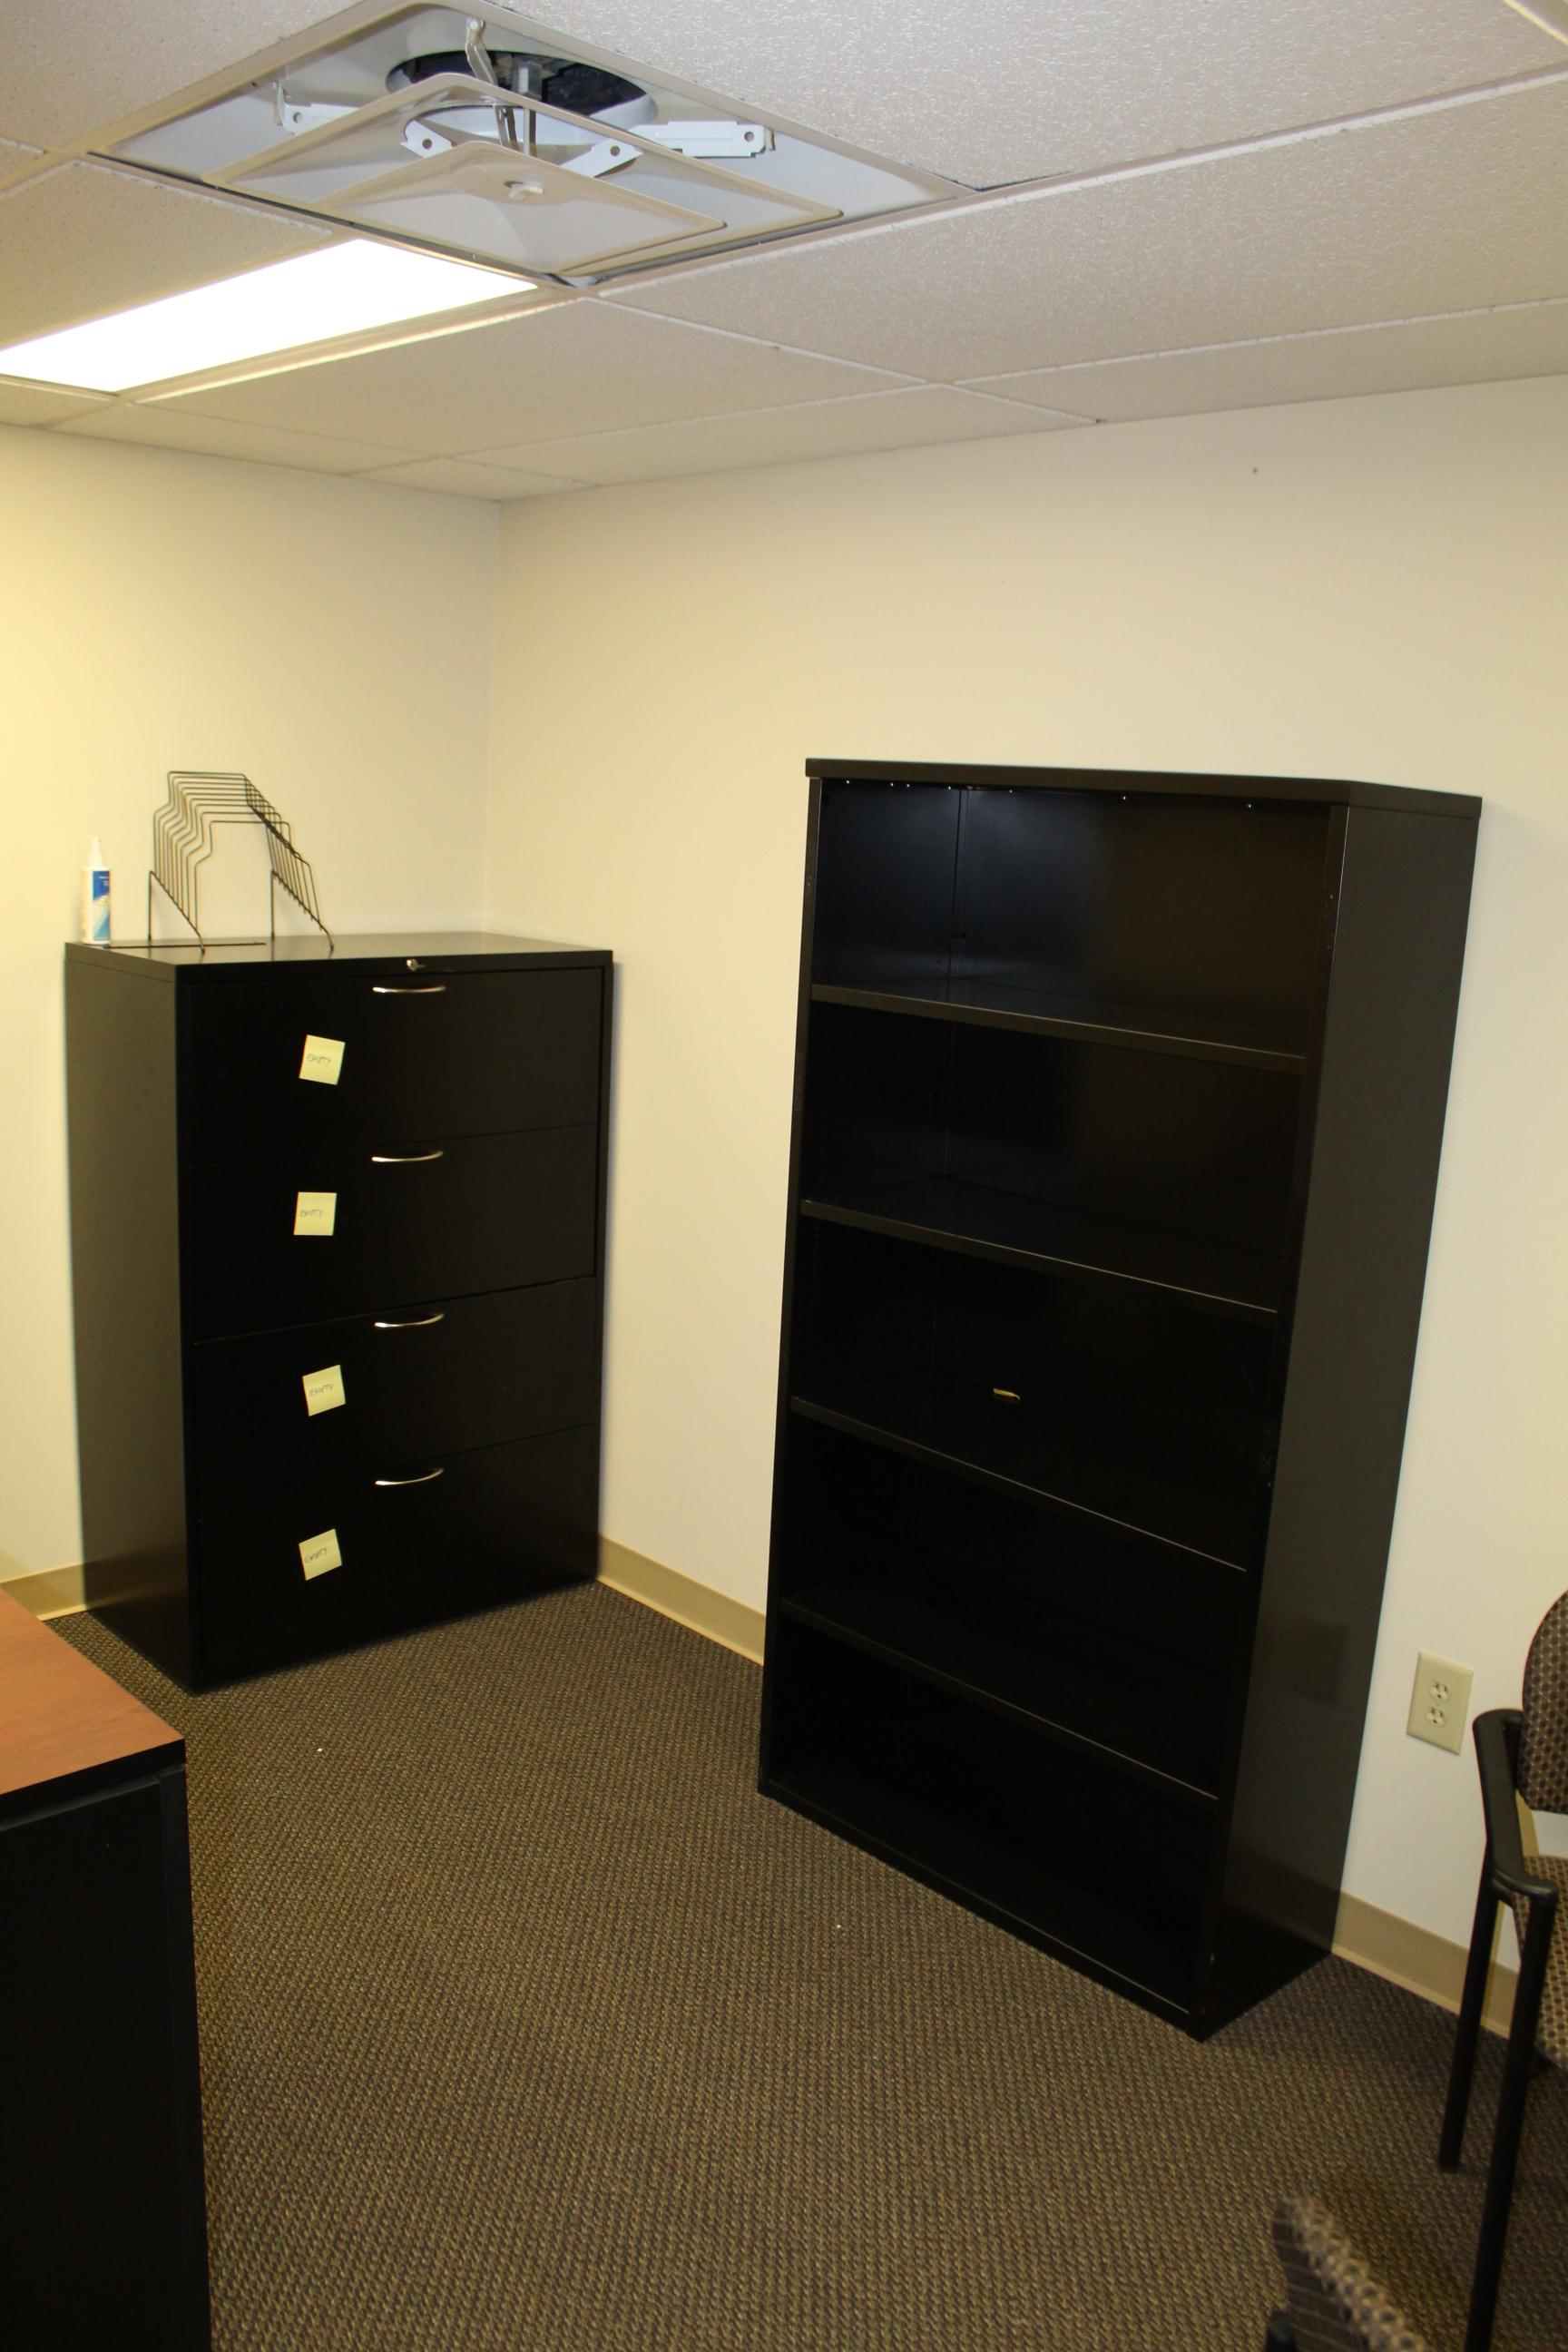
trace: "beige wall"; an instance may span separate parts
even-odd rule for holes
[[[615,1538],[752,1603],[764,1578],[805,807],[802,765],[808,754],[1147,766],[1359,777],[1486,795],[1468,971],[1420,1354],[1348,1885],[1368,1901],[1456,1938],[1468,1933],[1477,1812],[1472,1764],[1408,1741],[1403,1726],[1418,1645],[1474,1664],[1479,1706],[1512,1699],[1526,1635],[1568,1575],[1568,1444],[1563,1444],[1568,1015],[1568,378],[984,443],[531,501],[503,516],[488,910],[493,922],[614,947],[621,965],[604,1526]]]
[[[478,504],[263,467],[0,428],[0,505],[6,552],[0,578],[0,1065],[5,1072],[0,1181],[5,1230],[0,1271],[0,1578],[79,1562],[63,1124],[60,940],[76,933],[79,868],[96,831],[115,876],[117,936],[144,937],[151,819],[171,766],[243,770],[279,804],[316,867],[324,914],[336,929],[471,923],[480,911],[496,510]],[[236,835],[215,858],[213,913],[249,929],[265,921],[265,873]]]

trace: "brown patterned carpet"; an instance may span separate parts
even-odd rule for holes
[[[1274,2285],[1268,2215],[1283,2189],[1323,2197],[1440,2352],[1458,2352],[1484,2130],[1453,2180],[1432,2166],[1451,2025],[1423,2002],[1332,1960],[1203,2047],[753,1793],[756,1669],[604,1588],[592,1586],[193,1700],[87,1618],[58,1628],[187,1735],[217,2345],[225,2352],[1258,2352]],[[1547,2352],[1568,2344],[1568,2084],[1552,2074],[1534,2088],[1497,2352]],[[1477,2077],[1478,2116],[1489,2118],[1499,2069],[1489,2042]]]

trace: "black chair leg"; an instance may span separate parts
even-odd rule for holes
[[[1460,2162],[1472,2078],[1497,1924],[1498,1899],[1491,1884],[1491,1859],[1489,1852],[1484,1861],[1465,1977],[1437,2158],[1439,2168],[1453,2170]]]
[[[1505,2252],[1517,2163],[1552,1926],[1552,1911],[1544,1905],[1533,1906],[1524,1942],[1484,2201],[1464,2352],[1489,2352]]]

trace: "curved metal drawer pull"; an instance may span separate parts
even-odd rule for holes
[[[376,1478],[374,1484],[377,1487],[385,1488],[404,1487],[432,1482],[444,1475],[445,1465],[440,1465],[424,1474],[404,1478]]]
[[[375,1319],[373,1328],[378,1330],[401,1330],[428,1327],[439,1324],[444,1321],[444,1310],[439,1310],[424,1318],[399,1319]]]
[[[438,983],[408,985],[372,984],[372,993],[386,996],[424,995],[446,992],[447,983]]]
[[[394,1155],[390,1154],[371,1154],[372,1164],[389,1164],[393,1165],[416,1164],[437,1160],[444,1157],[444,1149],[439,1148],[416,1154]]]

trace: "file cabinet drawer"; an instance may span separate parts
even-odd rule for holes
[[[203,1166],[187,1171],[189,1328],[199,1339],[381,1311],[389,1301],[416,1302],[593,1275],[596,1271],[597,1134],[591,1126],[426,1142],[399,1140],[382,1150],[300,1151],[285,1157]]]
[[[596,1286],[578,1280],[426,1304],[384,1301],[378,1313],[198,1344],[194,1350],[193,1381],[201,1490],[250,1495],[270,1484],[284,1461],[311,1479],[347,1468],[379,1474],[421,1455],[432,1459],[591,1422],[598,1406]]]
[[[366,974],[317,970],[270,975],[267,982],[218,981],[193,992],[183,1143],[186,1159],[204,1160],[276,1153],[292,1144],[313,1149],[363,1142],[376,1149],[384,1138],[411,1131],[450,1136],[584,1124],[597,1118],[602,981],[597,970],[447,973],[389,967]]]
[[[207,1672],[220,1680],[520,1597],[529,1591],[591,1577],[596,1566],[596,1432],[587,1426],[432,1460],[413,1458],[376,1478],[348,1468],[320,1477],[289,1475],[263,1496],[224,1493],[198,1511],[202,1635]]]

